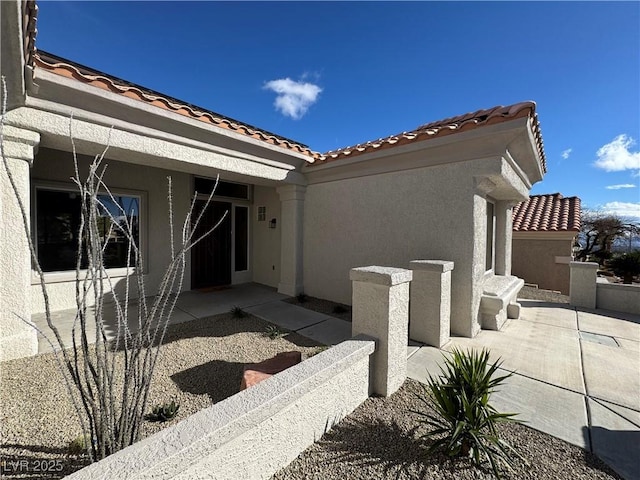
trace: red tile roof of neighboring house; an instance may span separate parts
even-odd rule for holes
[[[546,163],[541,132],[536,110],[536,102],[528,101],[508,106],[499,106],[433,122],[423,125],[411,131],[389,136],[378,140],[336,150],[325,153],[314,165],[317,165],[344,158],[349,158],[361,154],[430,139],[466,131],[523,117],[528,117],[532,119],[532,127],[537,149],[542,165],[543,172],[546,172]]]
[[[538,195],[530,196],[529,200],[519,203],[513,210],[512,216],[513,222],[513,231],[580,231],[581,205],[579,197],[571,197],[565,198],[559,193],[554,194]]]

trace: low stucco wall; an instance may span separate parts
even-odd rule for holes
[[[170,237],[167,194],[168,190],[167,176],[171,176],[172,183],[176,240],[180,240],[182,224],[188,210],[191,196],[191,180],[188,174],[114,161],[106,160],[107,168],[104,182],[115,191],[122,190],[143,195],[141,231],[145,245],[145,279],[147,296],[155,294],[169,260],[170,250]],[[56,184],[62,186],[72,186],[70,179],[73,175],[73,158],[71,153],[42,148],[36,156],[31,174],[31,186]],[[65,281],[54,280],[55,275],[46,275],[51,310],[60,310],[75,308],[75,281],[72,277]],[[32,313],[44,312],[44,303],[38,278],[33,278],[31,287]],[[183,291],[190,288],[190,261],[188,257],[184,278]],[[82,175],[91,159],[80,156]],[[124,277],[114,278],[114,287],[117,291],[124,283]]]
[[[640,285],[611,284],[605,279],[599,278],[596,285],[596,304],[597,308],[635,314],[640,315]]]
[[[68,477],[76,480],[102,478],[135,479],[231,479],[267,479],[294,459],[334,424],[350,413],[369,396],[369,358],[375,350],[375,342],[367,337],[355,337],[321,353],[256,385],[193,415],[183,421],[81,470]]]

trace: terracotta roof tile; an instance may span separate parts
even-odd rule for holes
[[[28,66],[33,66],[33,56],[35,52],[35,41],[37,34],[37,28],[36,28],[38,9],[35,0],[23,1],[22,7],[23,17],[23,26],[22,24],[24,41],[24,52],[25,64]]]
[[[559,193],[554,194],[538,195],[530,196],[529,200],[519,203],[513,210],[512,216],[513,222],[513,231],[580,231],[581,203],[579,197],[571,197],[565,198]]]
[[[528,117],[532,119],[532,127],[538,153],[541,160],[543,172],[547,171],[542,137],[539,122],[535,109],[537,105],[533,102],[529,101],[507,106],[498,106],[425,124],[411,131],[393,135],[376,140],[324,153],[313,165],[319,165],[340,159],[353,157],[364,153],[396,147],[417,141],[428,140],[434,138],[462,132],[523,117]]]
[[[74,79],[87,84],[168,110],[222,128],[228,129],[249,137],[257,139],[276,146],[307,155],[312,158],[320,157],[319,153],[313,151],[305,145],[238,121],[160,93],[101,72],[61,58],[49,53],[39,50],[34,53],[34,63],[36,68],[41,68],[62,76]]]

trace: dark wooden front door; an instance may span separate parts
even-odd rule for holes
[[[193,237],[198,238],[215,226],[226,213],[226,216],[220,225],[209,235],[193,247],[191,259],[192,279],[191,288],[195,289],[226,285],[231,284],[231,203],[212,201],[205,212]],[[194,215],[194,222],[205,204],[205,201],[197,201]]]

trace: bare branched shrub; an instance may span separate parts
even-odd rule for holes
[[[138,441],[147,406],[152,379],[168,324],[183,284],[187,252],[220,225],[228,212],[209,230],[199,237],[194,236],[199,224],[214,195],[215,186],[203,207],[194,218],[196,195],[182,225],[180,238],[176,241],[174,234],[172,179],[168,177],[168,220],[170,231],[170,256],[164,275],[154,296],[148,298],[144,275],[144,258],[134,231],[135,216],[115,199],[104,180],[107,165],[104,160],[109,147],[108,141],[103,151],[91,161],[87,175],[82,179],[72,129],[74,118],[70,119],[70,136],[75,173],[72,179],[78,190],[81,206],[75,273],[76,312],[70,344],[66,343],[52,319],[47,287],[29,228],[29,215],[21,198],[4,149],[3,129],[6,111],[6,85],[2,77],[3,96],[2,115],[0,122],[0,152],[5,169],[20,209],[31,254],[32,265],[39,277],[44,300],[46,321],[55,338],[50,338],[28,319],[22,319],[44,336],[53,347],[86,438],[91,439],[86,446],[90,460],[97,461]],[[126,256],[127,274],[124,279],[124,292],[119,296],[105,264],[105,251],[114,231],[126,240]],[[115,338],[109,336],[105,320],[108,315],[105,304],[115,311]],[[116,362],[116,355],[122,357],[122,361]],[[108,224],[105,236],[105,217]],[[130,301],[137,296],[137,303]]]

